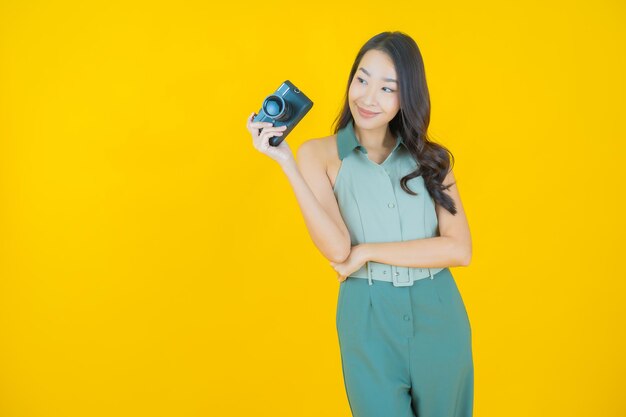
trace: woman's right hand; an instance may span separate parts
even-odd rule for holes
[[[286,126],[274,127],[272,123],[266,122],[254,122],[253,120],[257,113],[253,112],[248,118],[247,123],[247,130],[251,133],[254,147],[259,151],[273,159],[281,165],[289,161],[294,159],[293,153],[288,145],[286,140],[281,141],[280,146],[271,146],[269,143],[269,139],[274,136],[281,136],[286,129]],[[261,127],[264,130],[259,134]]]

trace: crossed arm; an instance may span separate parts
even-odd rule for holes
[[[445,185],[455,182],[446,192],[455,202],[457,212],[454,216],[438,204],[435,206],[439,229],[439,236],[428,238],[400,242],[368,243],[351,246],[349,233],[341,216],[326,170],[323,152],[314,139],[301,145],[298,151],[298,163],[286,165],[284,169],[294,190],[308,229],[315,245],[325,257],[335,263],[342,263],[351,258],[362,263],[370,261],[409,267],[443,267],[466,266],[470,263],[472,251],[471,237],[467,220],[460,198],[453,172],[449,172],[444,181]]]
[[[460,198],[453,172],[451,170],[444,181],[444,185],[455,182],[446,192],[455,202],[457,213],[453,215],[437,203],[436,207],[440,236],[429,238],[412,240],[400,242],[366,243],[352,247],[351,254],[363,263],[371,261],[407,267],[433,268],[440,267],[468,266],[471,260],[472,252],[471,236],[466,216]]]

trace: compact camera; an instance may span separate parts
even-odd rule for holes
[[[269,139],[270,146],[278,146],[309,111],[313,107],[313,102],[293,84],[289,80],[285,80],[274,93],[266,97],[259,112],[253,119],[254,122],[268,122],[273,123],[273,127],[287,126],[282,136],[274,136]]]

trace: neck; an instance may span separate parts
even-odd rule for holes
[[[374,150],[387,149],[395,146],[395,139],[389,129],[389,125],[387,124],[377,128],[371,129],[365,129],[354,124],[354,132],[360,144],[369,150]]]

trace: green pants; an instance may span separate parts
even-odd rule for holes
[[[345,387],[353,417],[471,417],[473,412],[473,365],[470,324],[464,303],[449,268],[444,268],[431,278],[416,280],[412,286],[396,287],[390,282],[374,280],[370,286],[367,279],[349,277],[340,284],[336,319]]]

